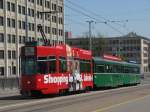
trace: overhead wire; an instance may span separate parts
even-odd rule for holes
[[[72,10],[71,10],[79,13],[96,21],[96,23],[103,23],[105,24],[115,31],[119,32],[119,33],[124,35],[124,33],[119,30],[108,23],[109,22],[111,21],[105,18],[103,16],[100,16],[100,15],[99,16],[93,12],[87,10],[85,8],[83,8],[80,5],[74,3],[68,0],[65,1],[69,2],[71,5],[75,5],[77,7],[83,10],[83,11],[80,11],[81,10],[76,9],[67,5],[64,6]],[[105,20],[105,21],[102,21],[92,16],[91,16],[86,13],[85,12],[92,13],[92,15],[95,15],[95,16],[99,17]],[[84,13],[83,11],[85,11]]]
[[[68,20],[74,22],[73,24],[78,24],[82,26],[87,24],[84,23],[79,21],[78,21],[68,18],[67,17]]]
[[[66,7],[72,10],[73,11],[77,12],[87,17],[92,19],[97,20],[97,19],[83,12],[79,10],[69,6],[65,4],[65,8]],[[105,21],[104,21],[100,21],[98,22],[105,23]]]
[[[86,12],[92,13],[94,15],[102,18],[106,21],[110,21],[104,17],[100,15],[98,15],[95,13],[82,7],[79,5],[69,0],[65,0],[68,2],[73,5],[75,5],[79,8]]]

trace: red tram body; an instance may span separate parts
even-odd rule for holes
[[[92,55],[91,51],[85,50],[78,48],[73,48],[67,45],[47,46],[39,46],[36,42],[35,46],[34,44],[26,45],[25,46],[21,48],[21,61],[22,65],[21,72],[22,70],[21,81],[21,94],[33,95],[38,93],[43,94],[57,94],[66,91],[76,91],[88,89],[93,88],[93,82],[92,61]]]

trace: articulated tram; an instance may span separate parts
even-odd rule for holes
[[[21,48],[21,75],[21,94],[24,95],[32,95],[32,96],[40,94],[57,94],[65,92],[71,92],[84,90],[88,90],[101,87],[114,87],[126,85],[136,84],[140,83],[140,69],[139,65],[135,64],[131,64],[126,62],[120,62],[108,60],[100,58],[94,58],[92,57],[92,53],[91,51],[73,47],[71,47],[67,45],[45,46],[40,45],[39,46],[37,42],[30,42]]]
[[[135,85],[140,83],[140,66],[136,64],[124,62],[120,62],[111,60],[108,60],[100,58],[93,58],[93,62],[94,66],[93,71],[94,79],[93,83],[94,81],[94,86],[97,87],[114,87],[130,85]]]
[[[91,51],[81,49],[77,48],[71,48],[70,46],[66,45],[47,46],[43,46],[37,45],[37,42],[33,42],[32,44],[30,43],[21,48],[21,61],[22,65],[21,72],[22,70],[21,81],[21,94],[26,94],[30,95],[39,94],[57,94],[63,92],[76,91],[88,89],[92,89],[93,87],[93,81],[92,60],[92,55]]]

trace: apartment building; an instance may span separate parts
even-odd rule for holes
[[[107,42],[106,45],[107,43],[106,52],[107,54],[111,54],[114,55],[119,56],[124,60],[130,62],[135,62],[141,64],[141,73],[144,73],[142,74],[149,72],[149,66],[148,62],[149,58],[148,55],[149,57],[148,49],[150,40],[148,38],[141,36],[140,36],[135,33],[132,32],[124,36],[111,38],[107,38]]]
[[[149,44],[150,40],[148,38],[141,36],[140,36],[135,33],[132,32],[128,34],[123,36],[118,37],[100,38],[92,38],[92,46],[93,56],[97,56],[99,57],[103,55],[104,54],[108,54],[116,56],[120,56],[123,60],[128,61],[130,61],[138,63],[141,65],[141,73],[144,73],[142,74],[149,72],[149,49]],[[66,42],[70,45],[83,48],[85,49],[89,49],[89,38],[74,38],[70,39],[67,39]]]
[[[42,37],[37,27],[40,23],[42,25],[47,38],[51,44],[56,44],[63,43],[65,42],[64,35],[64,0],[0,0],[0,77],[18,77],[20,68],[19,67],[20,63],[19,58],[20,51],[20,47],[23,46],[26,41],[31,41],[33,40],[42,41]],[[51,13],[43,14],[40,12],[49,12],[47,11],[52,11],[55,13]]]

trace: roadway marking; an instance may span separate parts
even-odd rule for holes
[[[118,107],[126,104],[131,103],[142,100],[146,98],[150,97],[150,94],[145,96],[137,98],[136,98],[132,100],[130,100],[120,103],[106,107],[98,109],[94,111],[91,112],[102,112],[110,110],[110,109]]]
[[[50,101],[55,101],[62,100],[66,99],[73,98],[81,96],[88,96],[97,94],[102,93],[115,92],[119,90],[124,90],[133,88],[137,88],[147,86],[149,86],[150,84],[145,84],[143,85],[136,86],[130,87],[126,87],[115,89],[100,91],[99,91],[88,93],[78,94],[67,96],[53,98],[43,99],[37,101],[33,101],[20,103],[20,102],[17,104],[12,104],[5,106],[0,107],[0,110],[11,109],[12,108],[19,107],[23,106],[34,105],[42,103],[46,103]],[[96,112],[100,112],[98,111],[93,111]]]

